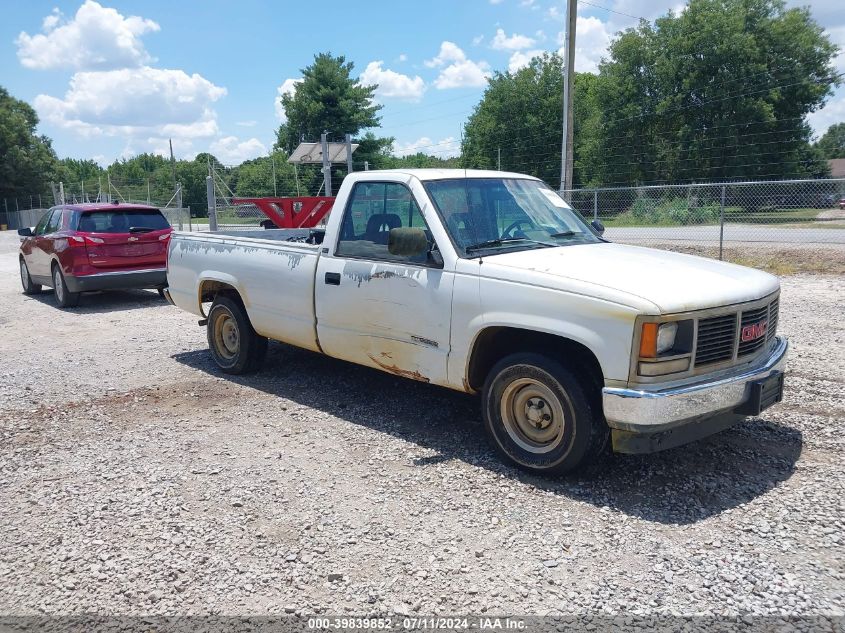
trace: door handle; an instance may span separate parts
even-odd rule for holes
[[[340,273],[327,272],[325,275],[325,283],[328,285],[333,285],[340,286],[340,277],[341,279]]]

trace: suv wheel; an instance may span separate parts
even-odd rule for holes
[[[66,284],[64,277],[59,266],[54,263],[52,271],[52,276],[55,295],[57,303],[61,308],[75,307],[79,301],[80,293],[76,292],[70,292]]]
[[[28,268],[23,257],[21,257],[19,261],[20,269],[20,276],[24,294],[28,295],[32,295],[40,293],[42,289],[42,285],[33,283],[33,282],[29,273]]]

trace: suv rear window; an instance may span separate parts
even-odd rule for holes
[[[78,230],[84,232],[107,233],[128,233],[131,227],[159,230],[170,228],[170,224],[160,211],[147,209],[117,209],[109,210],[84,212],[80,216],[78,224]]]

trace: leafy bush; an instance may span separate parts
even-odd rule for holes
[[[677,198],[661,201],[651,198],[643,197],[636,200],[627,211],[619,216],[619,224],[626,225],[655,225],[682,226],[708,224],[718,222],[720,214],[719,205],[713,204],[697,206],[691,205],[686,198]]]

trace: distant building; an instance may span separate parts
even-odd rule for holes
[[[831,178],[845,178],[845,158],[841,158],[839,159],[833,159],[827,160],[831,171]]]

